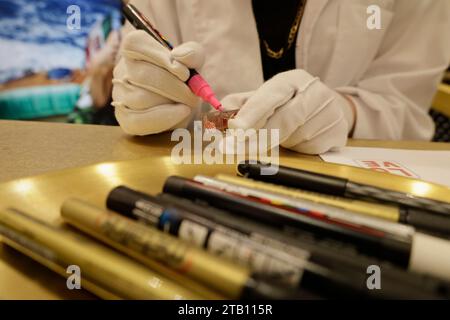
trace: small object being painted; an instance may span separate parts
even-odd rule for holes
[[[212,111],[204,114],[203,117],[203,127],[206,129],[216,129],[220,131],[224,131],[228,129],[228,122],[229,120],[234,118],[238,112],[240,110],[233,110],[229,111],[222,111],[224,112],[216,111]]]

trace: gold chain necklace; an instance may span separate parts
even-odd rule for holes
[[[306,1],[302,0],[301,0],[298,12],[289,33],[287,46],[287,50],[291,49],[291,48],[293,44],[296,39],[297,32],[298,32],[303,15],[305,7],[306,7]],[[271,58],[276,59],[280,59],[284,56],[285,52],[285,47],[284,47],[277,51],[272,50],[266,40],[262,40],[266,50],[266,54]]]

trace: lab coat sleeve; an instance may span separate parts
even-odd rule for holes
[[[335,88],[338,92],[350,95],[356,106],[357,116],[353,137],[360,139],[407,140],[430,140],[434,132],[434,125],[428,114],[433,98],[443,74],[450,61],[450,0],[397,0],[395,5],[394,16],[383,40],[377,55],[363,76],[355,86]]]

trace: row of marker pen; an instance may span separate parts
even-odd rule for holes
[[[68,199],[61,208],[62,219],[90,237],[85,237],[70,230],[52,227],[15,210],[0,211],[0,232],[10,245],[61,273],[67,265],[78,265],[82,271],[88,289],[104,298],[149,299],[293,299],[327,298],[404,299],[450,299],[450,242],[444,238],[450,234],[448,204],[426,199],[409,197],[410,201],[404,201],[402,194],[366,186],[355,187],[351,182],[290,168],[280,167],[277,174],[268,176],[261,174],[264,164],[242,163],[237,169],[244,177],[221,175],[210,177],[199,175],[191,179],[173,176],[167,179],[161,194],[151,195],[123,186],[111,190],[106,201],[107,211],[77,199]],[[369,266],[379,266],[382,288],[373,290],[368,284]],[[329,195],[310,192],[310,190],[325,192]]]

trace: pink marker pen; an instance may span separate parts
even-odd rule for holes
[[[140,12],[132,4],[128,4],[123,7],[123,12],[128,21],[136,28],[140,30],[144,30],[162,45],[170,50],[174,49],[170,42],[165,39],[152,25],[144,15]],[[220,101],[216,97],[211,87],[201,75],[195,69],[189,69],[190,73],[190,77],[186,82],[194,94],[206,102],[213,106],[216,110],[221,111],[223,110]]]

